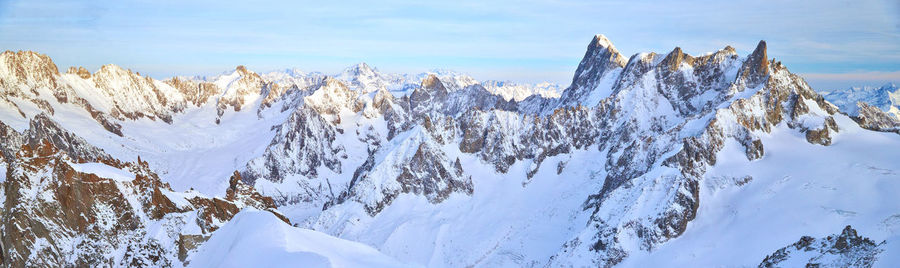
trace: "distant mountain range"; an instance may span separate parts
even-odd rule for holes
[[[823,91],[822,94],[827,100],[840,108],[840,110],[857,119],[865,127],[872,129],[876,129],[890,131],[900,131],[900,89],[895,83],[889,83],[879,87],[853,87],[846,89]]]
[[[639,53],[626,57],[604,35],[593,36],[569,86],[477,80],[457,72],[435,71],[418,74],[384,74],[362,62],[334,75],[290,70],[260,74],[241,66],[218,76],[153,79],[112,64],[93,71],[73,67],[62,73],[48,56],[28,51],[0,53],[0,163],[2,191],[0,214],[0,262],[6,266],[150,266],[557,267],[688,267],[775,266],[896,267],[900,262],[900,143],[896,113],[896,87],[835,91],[819,94],[781,63],[770,58],[764,40],[747,56],[729,46],[704,55],[689,55],[677,47],[666,53]]]
[[[821,91],[821,94],[830,102],[841,108],[841,110],[851,115],[857,115],[859,108],[857,102],[863,102],[899,117],[900,117],[900,88],[894,83],[888,83],[879,87],[866,86],[862,87],[854,87],[843,89]]]

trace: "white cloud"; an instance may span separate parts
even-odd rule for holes
[[[885,72],[877,71],[872,71],[868,72],[835,73],[809,73],[799,74],[806,79],[812,79],[828,81],[862,80],[889,80],[900,81],[900,71]]]
[[[804,73],[798,74],[802,77],[815,89],[820,90],[824,90],[862,86],[879,86],[886,83],[900,83],[900,71],[866,71],[864,72],[832,73]]]

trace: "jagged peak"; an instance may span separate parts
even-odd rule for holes
[[[464,73],[462,73],[455,70],[443,68],[433,68],[424,73],[424,74],[428,74],[432,73],[437,75],[440,76],[468,76]]]
[[[767,77],[769,73],[769,62],[767,56],[767,46],[765,41],[761,40],[754,51],[748,56],[741,68],[741,77],[747,82],[749,87],[754,87],[764,81],[765,77]]]
[[[309,74],[298,68],[287,68],[283,70],[283,73],[289,76],[296,77],[304,76]]]
[[[17,75],[23,78],[27,74],[21,72],[23,71],[30,72],[42,70],[41,72],[55,75],[59,74],[58,68],[49,56],[37,52],[25,50],[25,51],[20,50],[15,52],[6,49],[0,56],[6,63],[9,66],[17,65],[16,69],[20,69],[14,71]]]
[[[377,104],[375,105],[380,105],[380,103],[384,102],[388,102],[393,103],[393,96],[388,90],[381,88],[376,90],[374,95],[372,99],[373,99],[373,102]]]
[[[640,53],[633,54],[628,60],[625,69],[630,69],[637,64],[644,66],[650,66],[654,64],[652,63],[658,59],[658,54],[654,52],[644,52]]]
[[[343,81],[334,77],[330,76],[325,76],[322,81],[325,88],[326,87],[331,87],[335,86],[343,88],[346,88],[346,85],[344,85]]]
[[[588,83],[595,80],[595,75],[588,75],[594,73],[598,77],[602,76],[611,70],[625,67],[627,63],[626,58],[616,49],[605,35],[599,34],[593,37],[582,60],[577,67],[573,80],[573,85],[584,86]]]
[[[368,64],[364,62],[359,62],[361,63],[357,63],[354,67],[358,69],[373,69]]]
[[[75,66],[70,66],[66,72],[68,74],[74,74],[82,78],[83,79],[89,79],[91,76],[91,72],[84,67],[80,66],[76,68]]]
[[[96,73],[96,74],[105,73],[113,73],[124,72],[131,73],[130,69],[127,70],[124,68],[115,64],[105,64],[100,67],[100,68]]]
[[[437,88],[444,88],[442,83],[438,77],[434,74],[429,74],[422,80],[421,85],[424,88],[430,89]]]
[[[758,63],[757,71],[762,72],[766,72],[768,69],[767,46],[766,42],[761,39],[753,53],[749,57],[754,63]]]
[[[236,65],[235,71],[241,75],[246,75],[252,73],[252,72],[247,69],[244,65],[238,65],[237,67]]]
[[[725,45],[727,46],[721,50],[720,49],[717,53],[719,52],[733,54],[737,54],[736,49],[733,47],[729,45]]]
[[[676,71],[680,66],[684,61],[689,65],[693,65],[694,57],[684,53],[680,47],[675,47],[662,61],[663,66],[667,67],[669,71]]]
[[[100,69],[90,76],[93,79],[113,78],[118,77],[130,77],[137,76],[134,78],[140,78],[141,76],[139,72],[134,72],[130,69],[123,68],[120,66],[113,64],[105,64],[107,65],[102,65]]]
[[[28,50],[23,50],[15,51],[7,50],[2,53],[0,53],[0,57],[8,58],[13,57],[21,59],[38,59],[42,61],[48,61],[52,63],[52,60],[48,55],[37,52]]]
[[[596,47],[600,47],[607,48],[614,51],[617,51],[614,45],[613,44],[605,35],[601,34],[598,34],[594,36],[594,37],[591,44]]]
[[[362,75],[371,74],[376,74],[378,73],[377,69],[372,67],[366,63],[365,62],[361,62],[344,69],[343,73],[346,74]]]
[[[625,56],[618,51],[617,49],[607,37],[601,34],[596,35],[592,43],[595,49],[604,49],[606,53],[601,54],[609,59],[608,60],[612,64],[618,65],[618,67],[624,67],[627,62]]]

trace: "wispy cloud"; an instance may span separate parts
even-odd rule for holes
[[[900,71],[859,71],[857,72],[835,73],[805,73],[799,74],[814,88],[824,90],[831,89],[846,88],[854,86],[878,86],[883,84],[892,82],[897,83],[900,79]]]
[[[893,80],[900,81],[900,71],[886,72],[873,71],[871,72],[861,72],[839,73],[807,73],[801,74],[804,78],[831,81],[854,80]]]

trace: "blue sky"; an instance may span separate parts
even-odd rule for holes
[[[530,82],[548,81],[567,85],[593,34],[605,33],[625,56],[646,51],[665,53],[677,46],[692,54],[711,52],[731,44],[741,53],[749,53],[760,39],[767,40],[770,56],[782,61],[793,72],[803,74],[817,89],[900,82],[900,0],[823,1],[553,1],[239,1],[36,1],[0,0],[0,50],[32,50],[47,54],[62,68],[81,65],[95,71],[102,64],[112,63],[159,78],[181,75],[220,73],[242,63],[257,72],[296,67],[305,71],[338,72],[345,67],[362,61],[387,72],[420,72],[436,68],[451,69],[467,73],[481,80],[494,79]]]

